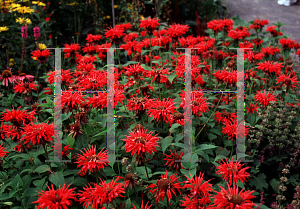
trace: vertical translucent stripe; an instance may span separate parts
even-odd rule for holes
[[[237,51],[237,129],[236,148],[236,152],[237,160],[239,160],[244,161],[245,159],[245,135],[244,137],[245,132],[245,128],[244,107],[244,93],[245,89],[244,84],[244,49],[240,48]]]
[[[114,113],[114,48],[110,48],[108,49],[107,50],[107,98],[107,146],[108,158],[108,162],[113,163],[115,162],[115,134]]]
[[[63,137],[62,128],[62,112],[61,95],[62,91],[61,90],[61,84],[62,80],[61,75],[61,48],[55,48],[55,90],[54,97],[55,95],[54,102],[54,146],[54,160],[51,160],[47,161],[46,159],[46,162],[71,162],[70,160],[66,160],[62,161],[62,135]]]
[[[185,99],[184,120],[184,151],[183,162],[191,162],[192,156],[192,116],[191,111],[192,113],[191,97],[192,93],[191,88],[191,81],[192,77],[191,70],[191,48],[186,48],[185,51]]]

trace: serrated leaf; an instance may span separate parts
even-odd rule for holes
[[[186,177],[190,179],[192,175],[193,178],[195,174],[197,169],[195,167],[194,169],[188,170],[184,169],[180,169],[181,173],[186,176]]]
[[[273,189],[276,193],[280,193],[279,192],[278,186],[280,185],[280,181],[274,178],[271,180],[270,179],[270,183],[269,183]]]
[[[43,173],[49,171],[47,170],[51,170],[50,169],[49,165],[42,165],[38,167],[34,170],[34,172],[39,173]]]
[[[255,175],[250,181],[249,179],[249,185],[252,186],[256,187],[258,190],[263,191],[264,191],[264,187],[266,189],[268,189],[268,185],[266,181],[266,175],[262,173],[260,173],[257,178]]]
[[[54,172],[56,173],[52,173],[49,178],[50,182],[52,182],[58,189],[59,185],[63,186],[65,182],[65,180],[63,174],[60,172]]]

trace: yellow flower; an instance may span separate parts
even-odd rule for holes
[[[25,23],[27,25],[32,23],[30,19],[28,18],[24,19],[26,18],[19,18],[15,20],[17,21],[16,22],[21,24]]]
[[[144,16],[140,15],[140,17],[143,21],[145,19]]]
[[[78,2],[74,1],[75,2],[67,3],[67,5],[72,6],[78,5]]]
[[[9,66],[12,66],[16,64],[16,63],[12,57],[9,61]]]
[[[42,2],[38,1],[32,1],[32,4],[37,4],[39,6],[45,6],[47,5]]]
[[[9,8],[11,11],[17,11],[21,6],[22,5],[18,4],[12,3]]]
[[[7,31],[9,28],[6,26],[2,27],[0,27],[0,32],[5,31]]]
[[[46,49],[47,48],[45,44],[39,43],[38,46],[40,50]]]
[[[119,17],[124,18],[126,17],[123,15]]]
[[[19,8],[18,7],[17,11],[22,14],[29,13],[30,14],[34,12],[34,9],[29,8],[31,7],[24,6]]]
[[[112,18],[110,16],[106,16],[107,20],[108,19]]]
[[[118,5],[114,5],[114,8],[118,8],[120,6]]]

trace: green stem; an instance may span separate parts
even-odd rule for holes
[[[147,181],[149,180],[149,177],[146,165],[146,160],[144,159],[143,158],[145,170],[146,171]]]

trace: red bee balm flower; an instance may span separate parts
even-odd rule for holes
[[[168,165],[169,167],[173,167],[174,169],[179,170],[180,168],[183,169],[183,167],[180,161],[182,160],[183,152],[183,151],[178,153],[178,155],[175,149],[174,154],[170,149],[171,154],[169,155],[165,154],[166,158],[165,159],[163,159],[167,161],[165,165]],[[177,162],[178,161],[180,162]]]
[[[255,198],[255,196],[251,195],[254,191],[244,191],[244,189],[243,189],[239,192],[237,187],[230,188],[230,187],[226,190],[220,186],[219,187],[221,188],[221,192],[217,192],[217,193],[214,197],[214,205],[213,203],[214,208],[218,209],[229,208],[247,209],[251,209],[256,205],[249,200]]]
[[[250,167],[241,168],[244,164],[239,163],[241,162],[233,162],[231,159],[229,163],[227,159],[224,160],[226,161],[225,163],[223,159],[222,162],[216,169],[217,169],[216,173],[219,174],[221,174],[223,179],[226,181],[228,181],[231,186],[234,183],[238,184],[238,181],[245,182],[243,181],[247,181],[246,178],[249,178],[250,174],[245,171],[246,170]]]
[[[65,209],[69,207],[66,207],[72,205],[72,200],[77,201],[76,196],[77,195],[73,193],[75,189],[76,188],[69,189],[69,184],[65,189],[65,184],[62,188],[60,184],[59,187],[59,189],[55,190],[54,191],[53,184],[51,185],[52,189],[48,186],[49,191],[44,191],[40,192],[39,199],[32,203],[38,203],[37,209],[43,208],[60,209],[64,208]]]
[[[167,121],[171,120],[171,114],[175,113],[175,109],[176,109],[174,101],[174,99],[169,99],[169,97],[166,101],[164,97],[162,102],[160,99],[157,99],[152,102],[149,102],[148,105],[148,116],[150,117],[154,116],[154,119],[158,121],[157,122],[161,119],[162,119],[166,122],[169,122]]]
[[[190,180],[187,176],[188,180],[183,183],[187,183],[181,188],[190,188],[190,193],[193,197],[197,199],[197,198],[201,198],[205,196],[210,196],[209,192],[213,191],[212,188],[212,184],[209,184],[209,182],[210,180],[204,182],[203,176],[204,174],[200,172],[199,176],[195,175],[195,176],[193,179],[191,175],[190,177],[192,178]]]
[[[152,154],[157,151],[155,147],[158,147],[157,142],[160,139],[156,136],[158,135],[152,136],[152,132],[148,133],[147,132],[146,130],[142,129],[140,131],[136,132],[130,132],[130,135],[125,137],[127,138],[122,140],[126,141],[125,142],[125,151],[127,152],[131,152],[131,156],[133,156],[135,154],[145,153],[146,152]]]
[[[50,52],[46,49],[42,51],[38,50],[36,50],[31,53],[33,55],[32,58],[36,60],[36,59],[40,61],[38,62],[46,62],[47,60],[48,55],[50,57],[51,57]]]
[[[40,144],[45,145],[46,143],[50,144],[50,142],[53,142],[52,136],[54,136],[54,124],[43,123],[39,124],[37,121],[35,125],[32,121],[31,124],[26,125],[24,128],[24,132],[22,132],[26,135],[22,138],[22,140],[26,140],[25,142],[26,144],[30,142],[34,145],[36,144]]]
[[[255,101],[257,101],[262,105],[266,107],[266,106],[270,105],[270,101],[275,101],[276,103],[277,99],[275,98],[276,97],[271,94],[273,93],[267,93],[265,90],[260,92],[258,90],[254,97]]]
[[[162,201],[166,195],[169,203],[172,198],[172,194],[176,196],[176,193],[174,192],[178,191],[181,195],[181,193],[180,189],[182,188],[181,183],[176,180],[180,177],[176,177],[177,175],[178,174],[174,174],[169,177],[168,178],[167,172],[167,170],[165,175],[163,175],[161,173],[161,179],[157,181],[156,185],[154,184],[152,184],[146,188],[151,188],[150,192],[151,194],[155,193],[155,200],[157,204],[159,200]]]
[[[16,111],[14,108],[14,106],[11,111],[11,113],[9,110],[5,109],[6,112],[2,113],[2,121],[14,123],[13,124],[18,127],[22,125],[23,124],[32,122],[35,118],[35,111],[29,112],[26,111],[28,110],[23,110],[19,109],[22,107],[18,107]]]
[[[98,184],[94,184],[94,188],[89,185],[79,194],[77,195],[80,197],[79,201],[83,203],[84,201],[84,207],[93,205],[92,206],[92,208],[99,208],[96,206],[100,206],[100,207],[105,209],[104,204],[108,204],[110,203],[118,197],[125,197],[120,194],[125,193],[124,185],[123,181],[122,183],[117,183],[117,182],[120,178],[121,177],[113,178],[111,182],[107,183],[104,180],[100,179],[100,183]]]
[[[159,21],[159,19],[153,18],[154,19],[149,18],[149,19],[140,20],[141,24],[140,22],[140,27],[143,28],[148,31],[151,32],[158,26],[161,24],[157,22]]]
[[[106,151],[107,150],[103,151],[104,147],[97,155],[96,152],[96,145],[94,148],[93,146],[83,150],[86,152],[81,151],[83,155],[79,155],[78,153],[78,159],[76,163],[78,163],[77,168],[82,167],[80,171],[79,172],[81,176],[84,176],[87,172],[87,170],[89,170],[93,173],[95,173],[97,170],[100,171],[100,169],[104,169],[104,165],[105,166],[109,165],[106,163],[107,159],[107,155]]]
[[[4,145],[0,144],[0,157],[6,157],[8,152],[4,150],[6,149],[6,148],[2,146]]]

